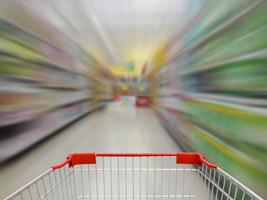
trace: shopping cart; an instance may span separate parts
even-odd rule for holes
[[[257,200],[262,199],[237,180],[215,165],[210,163],[199,153],[78,153],[69,155],[63,163],[56,165],[5,199],[25,200],[50,199],[56,200],[61,199],[67,200],[76,199],[87,199],[94,200],[109,199],[113,200],[122,199],[138,199],[142,200],[155,199],[188,199],[192,200],[199,199],[206,200],[210,199],[229,200],[235,199],[246,200],[250,199]]]

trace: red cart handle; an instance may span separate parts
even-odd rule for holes
[[[187,164],[204,165],[210,168],[217,168],[217,165],[211,163],[207,161],[203,155],[197,152],[181,152],[179,153],[78,153],[70,154],[65,161],[57,165],[52,166],[53,170],[59,169],[63,167],[67,164],[69,164],[69,167],[74,167],[75,165],[84,164],[96,164],[96,157],[157,157],[168,156],[170,157],[175,156],[176,158],[176,163],[179,164]]]

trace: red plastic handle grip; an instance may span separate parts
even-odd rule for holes
[[[182,153],[177,153],[176,162],[178,164],[190,164],[201,165],[205,165],[209,167],[210,168],[217,168],[217,165],[211,163],[206,160],[203,155],[197,152],[180,152]]]
[[[69,167],[74,167],[75,165],[82,164],[96,164],[96,154],[94,153],[76,153],[74,154],[70,154],[65,161],[57,165],[52,166],[52,169],[59,169],[63,167],[67,164],[69,164]]]
[[[69,164],[69,167],[74,167],[75,165],[82,164],[96,164],[96,157],[143,157],[172,156],[176,156],[176,163],[179,164],[186,164],[205,165],[211,168],[217,168],[217,165],[211,163],[206,160],[205,159],[203,155],[197,152],[182,152],[178,153],[80,153],[70,154],[65,161],[57,165],[52,166],[53,169],[59,169],[63,167],[67,164]]]

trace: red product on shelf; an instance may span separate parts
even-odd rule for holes
[[[151,98],[147,96],[140,96],[136,97],[136,106],[139,107],[149,107],[151,104]]]
[[[119,102],[120,100],[120,96],[114,96],[113,99],[114,102]]]

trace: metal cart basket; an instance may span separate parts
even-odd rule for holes
[[[5,199],[24,200],[35,200],[39,199],[52,200],[70,200],[74,199],[91,200],[115,200],[119,199],[124,200],[130,199],[135,200],[161,199],[180,200],[207,200],[211,199],[228,200],[238,199],[243,200],[261,200],[261,198],[237,180],[215,165],[209,163],[200,153],[195,152],[191,153],[77,153],[69,155],[63,163],[56,165]]]

